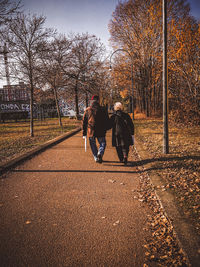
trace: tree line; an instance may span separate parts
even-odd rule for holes
[[[59,106],[59,99],[74,99],[77,117],[79,117],[79,100],[85,99],[86,107],[88,103],[88,95],[98,93],[103,104],[121,99],[126,104],[130,102],[129,95],[131,87],[131,61],[133,65],[134,94],[133,99],[135,112],[144,112],[146,116],[161,115],[162,109],[162,0],[125,0],[118,3],[109,24],[110,39],[113,50],[120,49],[126,50],[130,53],[116,53],[114,58],[113,71],[109,72],[109,62],[105,58],[105,47],[97,37],[88,33],[73,33],[65,35],[45,26],[46,17],[35,14],[25,14],[22,10],[21,1],[15,2],[9,0],[0,0],[0,36],[1,48],[6,44],[9,57],[9,77],[13,80],[23,81],[30,86],[30,135],[33,136],[33,104],[48,101],[49,97],[55,99],[60,126],[62,126],[61,116]],[[186,0],[167,0],[168,14],[168,58],[169,104],[172,117],[177,120],[200,124],[200,75],[199,71],[200,45],[200,23],[190,15],[190,7]],[[1,76],[5,75],[1,71]]]
[[[86,105],[88,105],[88,95],[96,93],[101,95],[102,102],[106,101],[107,97],[108,74],[105,68],[106,61],[104,59],[105,51],[105,47],[97,37],[88,33],[77,34],[71,33],[67,36],[59,33],[55,30],[45,27],[46,17],[34,14],[25,14],[20,11],[22,7],[19,2],[15,3],[9,0],[0,0],[0,26],[1,41],[2,45],[6,43],[9,56],[9,77],[14,81],[16,80],[24,82],[30,86],[30,135],[34,137],[33,124],[33,106],[35,102],[40,103],[44,97],[46,101],[53,96],[55,100],[60,126],[62,125],[59,103],[59,99],[70,99],[74,98],[76,109],[76,114],[79,118],[79,99],[85,99]]]
[[[132,59],[134,66],[134,99],[136,112],[144,112],[147,116],[158,115],[162,113],[162,13],[162,1],[158,0],[127,0],[119,3],[113,13],[112,18],[109,24],[112,45],[114,49],[125,49],[131,54],[131,58],[125,53],[116,53],[115,59],[117,64],[115,64],[113,76],[118,93],[126,99],[130,86],[130,60]],[[178,121],[187,121],[193,123],[200,124],[200,32],[200,22],[190,15],[190,6],[186,0],[167,0],[168,21],[168,80],[169,90],[168,94],[171,117]]]

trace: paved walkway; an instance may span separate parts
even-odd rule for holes
[[[1,214],[0,221],[0,258],[1,266],[86,266],[143,266],[145,253],[143,245],[148,232],[144,230],[150,209],[134,197],[139,186],[139,170],[133,165],[124,166],[118,162],[115,150],[111,146],[111,135],[110,131],[107,138],[108,142],[103,164],[94,163],[88,144],[88,151],[84,152],[84,142],[80,132],[75,135],[18,166],[13,172],[7,174],[5,179],[0,179],[0,210]],[[134,163],[134,158],[129,159]]]

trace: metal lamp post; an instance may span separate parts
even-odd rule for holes
[[[133,107],[134,103],[133,98],[134,94],[133,81],[133,60],[131,54],[125,49],[118,49],[116,50],[111,54],[110,59],[110,69],[112,68],[111,63],[112,56],[117,52],[121,51],[124,52],[128,53],[129,56],[131,60],[131,84],[132,94],[132,98],[130,104],[130,113],[131,111],[133,115],[132,116],[133,121],[134,119],[134,105]],[[131,93],[129,93],[130,98],[131,97]],[[131,108],[131,104],[132,106],[132,111]]]
[[[167,0],[163,0],[163,151],[166,155],[167,154],[169,153],[169,147],[168,128],[168,78],[167,80],[168,76],[167,69],[168,71],[167,62]]]

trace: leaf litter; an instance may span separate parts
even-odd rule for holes
[[[145,119],[135,121],[136,131],[136,138],[139,144],[141,144],[143,150],[151,157],[149,161],[153,163],[153,168],[150,170],[152,175],[155,173],[161,177],[162,177],[163,185],[157,186],[154,189],[162,191],[170,190],[170,192],[174,193],[176,200],[176,205],[180,213],[190,224],[193,228],[197,236],[200,236],[200,160],[200,144],[199,140],[200,126],[184,125],[175,125],[173,122],[169,121],[169,146],[170,154],[166,155],[163,154],[163,122],[158,119]],[[151,193],[149,193],[149,199],[144,196],[145,200],[152,202],[157,202],[153,198]],[[180,260],[178,263],[171,266],[185,266],[185,262],[181,265]],[[167,239],[169,244],[170,239]],[[153,184],[152,189],[153,191]]]
[[[136,122],[136,134],[137,140],[141,143],[144,150],[148,152],[149,155],[153,157],[152,160],[155,168],[151,172],[157,174],[162,177],[164,185],[156,188],[162,191],[170,190],[175,194],[180,213],[187,219],[194,228],[198,236],[200,236],[200,150],[199,152],[200,144],[199,140],[200,134],[200,126],[193,126],[187,127],[187,125],[174,125],[171,121],[169,125],[169,145],[170,155],[163,155],[162,151],[163,147],[162,121],[154,119],[150,119],[148,120],[141,120]]]
[[[180,246],[179,242],[170,220],[168,218],[156,193],[155,189],[146,171],[144,171],[140,177],[140,189],[137,197],[139,201],[143,203],[147,203],[152,211],[152,215],[147,216],[148,220],[147,227],[143,230],[150,231],[151,235],[146,241],[145,245],[144,243],[145,253],[144,266],[179,266],[190,266],[186,255]],[[134,151],[134,157],[138,159],[138,154]]]

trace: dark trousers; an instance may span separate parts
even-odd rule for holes
[[[100,154],[101,154],[102,158],[103,156],[105,151],[106,145],[106,141],[105,137],[89,137],[90,146],[95,160],[97,159],[97,155]],[[97,147],[96,142],[96,138],[99,144],[99,150]]]
[[[120,146],[116,146],[116,149],[118,157],[120,161],[123,161],[124,157],[127,157],[128,159],[129,147]]]

